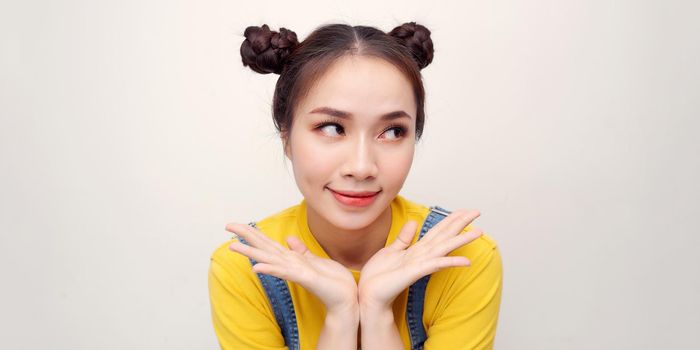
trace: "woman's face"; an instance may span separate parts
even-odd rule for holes
[[[416,106],[410,82],[401,72],[388,62],[378,58],[358,56],[344,56],[335,62],[316,83],[296,107],[290,138],[285,144],[285,153],[292,163],[296,182],[310,208],[335,227],[348,230],[362,229],[372,224],[387,207],[400,190],[407,176],[413,160],[415,143]],[[336,191],[367,192],[379,192],[370,198],[356,198],[338,195]]]

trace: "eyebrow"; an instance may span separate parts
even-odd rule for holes
[[[344,119],[351,119],[352,115],[351,113],[339,110],[329,107],[319,107],[310,111],[309,113],[317,113],[324,114]],[[405,112],[401,110],[385,113],[380,118],[381,121],[392,120],[402,118],[407,118],[411,119],[410,115]]]

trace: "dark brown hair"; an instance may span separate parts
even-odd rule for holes
[[[386,60],[400,70],[412,84],[417,109],[416,118],[416,140],[421,138],[425,117],[424,110],[425,94],[420,71],[432,62],[434,49],[429,30],[423,26],[410,21],[399,26],[387,33],[370,26],[352,26],[344,24],[329,24],[318,27],[300,44],[295,33],[287,28],[280,28],[279,32],[271,31],[267,25],[246,27],[244,34],[245,38],[240,49],[243,65],[250,67],[253,71],[263,74],[275,73],[280,75],[275,87],[272,110],[274,125],[285,139],[291,129],[294,112],[299,100],[306,95],[315,81],[339,58],[345,55],[356,55],[373,56]]]

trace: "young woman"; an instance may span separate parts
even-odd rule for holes
[[[236,236],[221,246],[211,256],[209,287],[214,327],[221,347],[225,349],[404,349],[489,349],[493,347],[502,289],[501,257],[494,240],[472,225],[479,211],[462,209],[451,211],[435,206],[427,207],[398,195],[412,164],[416,140],[420,138],[424,123],[424,93],[420,71],[432,61],[433,47],[428,28],[410,21],[386,33],[372,27],[335,24],[319,27],[299,44],[295,33],[282,27],[277,33],[267,27],[247,27],[241,50],[244,65],[261,74],[279,73],[273,100],[273,119],[303,198],[300,203],[253,223],[230,223],[225,228]]]

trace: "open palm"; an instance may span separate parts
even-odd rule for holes
[[[410,245],[417,231],[417,223],[413,221],[406,222],[394,242],[388,246],[379,250],[376,254],[369,259],[362,269],[358,288],[360,302],[366,305],[376,307],[389,307],[398,294],[422,277],[448,267],[467,266],[471,263],[465,256],[445,256],[454,250],[472,241],[482,235],[482,231],[476,228],[471,228],[468,232],[461,231],[481,214],[477,210],[456,210],[450,214],[427,232],[424,237],[414,244]]]
[[[357,305],[357,286],[351,273],[341,264],[333,260],[319,257],[310,252],[304,244],[296,237],[290,236],[286,239],[289,249],[271,239],[254,227],[245,224],[231,223],[226,226],[227,230],[245,239],[249,245],[234,241],[229,247],[230,250],[244,255],[257,261],[253,268],[255,272],[266,274],[297,283],[318,297],[324,304],[328,311],[349,309]]]

